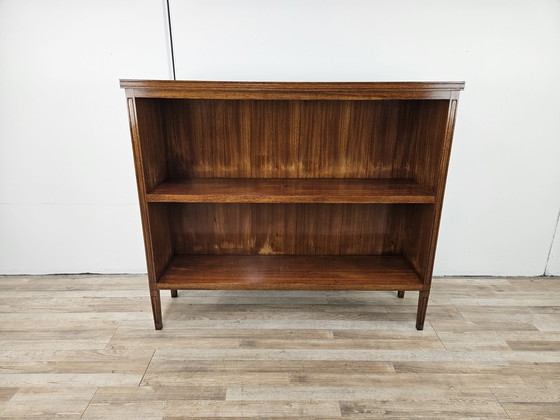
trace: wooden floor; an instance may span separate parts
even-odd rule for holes
[[[138,419],[221,418],[402,418],[453,419],[457,418],[524,419],[560,418],[560,278],[435,278],[424,332],[414,330],[417,293],[408,292],[403,300],[388,292],[291,292],[179,291],[179,298],[171,300],[168,292],[163,293],[164,330],[154,331],[145,276],[53,276],[45,277],[0,277],[0,418]]]

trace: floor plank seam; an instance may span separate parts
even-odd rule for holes
[[[175,305],[165,331],[154,331],[148,302],[130,299],[128,291],[144,288],[144,276],[59,277],[47,276],[26,282],[15,277],[0,287],[9,294],[0,298],[0,418],[127,418],[206,418],[223,419],[243,413],[252,418],[376,418],[397,416],[401,418],[460,419],[473,418],[502,419],[557,418],[560,364],[560,319],[559,304],[560,279],[522,278],[508,280],[446,279],[434,293],[424,333],[415,330],[411,319],[413,294],[394,304],[394,296],[348,292],[320,294],[310,293],[193,292],[194,307],[166,298]],[[322,297],[329,296],[330,305]]]
[[[140,381],[138,385],[136,386],[138,387],[142,386],[142,383],[146,374],[148,369],[149,369],[151,363],[156,351],[157,351],[157,347],[152,353],[152,354],[144,372]]]
[[[120,325],[117,325],[113,333],[109,339],[104,349],[106,349],[110,346],[113,339],[117,332],[120,327]]]
[[[89,407],[92,402],[95,398],[96,395],[99,390],[100,387],[97,387],[91,398],[86,406],[82,412],[82,413],[80,416],[80,420],[82,419]]]
[[[489,389],[492,394],[504,412],[507,416],[509,420],[513,420],[512,419],[508,412],[503,406],[502,404],[497,397],[492,388],[493,387],[489,387]]]
[[[344,417],[343,414],[342,401],[339,400],[338,402],[338,406],[340,413],[340,418],[343,418]]]
[[[428,324],[431,326],[443,347],[445,351],[450,351],[450,350],[445,344],[441,338],[437,330],[436,330],[431,322],[432,321],[428,321]]]

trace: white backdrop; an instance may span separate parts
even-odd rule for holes
[[[560,207],[560,110],[556,99],[560,94],[560,2],[552,0],[526,1],[414,1],[236,0],[170,0],[170,6],[177,79],[214,80],[357,81],[398,80],[464,80],[468,83],[461,97],[435,269],[435,274],[478,275],[531,275],[560,274],[560,233],[550,253]],[[118,78],[170,78],[166,20],[162,0],[124,1],[56,1],[0,0],[0,247],[0,273],[99,272],[140,272],[145,270],[124,96],[118,88]]]
[[[165,78],[169,76],[164,13],[161,2],[150,0],[89,1],[39,0],[2,0],[0,4],[0,249],[0,273],[143,272],[145,265],[125,98],[118,82],[119,77]]]

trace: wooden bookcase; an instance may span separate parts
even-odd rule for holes
[[[182,289],[395,290],[401,298],[406,290],[419,292],[416,328],[422,330],[427,306],[458,97],[464,82],[313,83],[215,82],[120,80],[127,97],[147,261],[150,294],[156,330],[162,328],[160,289],[170,289],[173,297]]]

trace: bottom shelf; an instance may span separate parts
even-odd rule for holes
[[[263,256],[255,255],[177,255],[171,262],[157,283],[158,289],[184,289],[253,290],[422,290],[422,282],[408,261],[402,256],[334,256],[288,255]]]

